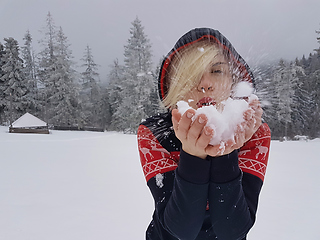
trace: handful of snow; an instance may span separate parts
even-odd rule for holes
[[[205,114],[208,119],[206,126],[210,127],[214,130],[214,134],[210,142],[211,145],[215,145],[222,144],[224,147],[224,143],[229,140],[234,138],[235,131],[237,130],[238,125],[245,121],[243,117],[244,112],[250,109],[249,104],[253,100],[259,98],[253,94],[253,88],[249,83],[245,82],[241,82],[236,85],[233,95],[233,98],[229,98],[221,103],[223,106],[222,110],[218,110],[215,106],[211,105],[202,107],[197,109],[195,116],[191,119],[194,121],[199,114]],[[192,109],[187,102],[183,101],[179,101],[177,104],[178,109],[180,114],[183,115],[188,109]]]

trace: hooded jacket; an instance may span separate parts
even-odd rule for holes
[[[172,127],[171,112],[169,112],[154,116],[141,123],[137,131],[138,146],[142,168],[149,188],[154,199],[155,209],[152,220],[146,232],[146,239],[150,240],[203,239],[214,239],[225,240],[246,239],[247,232],[254,225],[260,191],[263,183],[268,160],[270,141],[270,130],[267,124],[263,123],[254,135],[242,148],[227,155],[216,157],[208,156],[205,160],[188,154],[181,149],[181,143],[176,137]],[[159,91],[160,99],[164,98],[168,89],[167,70],[172,60],[180,50],[198,41],[204,40],[216,43],[222,47],[236,65],[243,81],[248,81],[254,83],[254,78],[248,66],[241,56],[237,53],[230,43],[219,31],[207,28],[199,28],[190,31],[181,37],[163,61],[159,76]]]

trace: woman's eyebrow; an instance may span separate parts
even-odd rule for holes
[[[225,62],[218,62],[211,65],[211,67],[212,67],[223,64],[229,64]]]

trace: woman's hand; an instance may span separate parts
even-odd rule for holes
[[[259,100],[254,100],[248,105],[252,108],[248,110],[247,110],[244,115],[245,123],[244,121],[245,135],[245,141],[246,141],[250,140],[253,135],[258,129],[261,126],[262,122],[262,117],[263,111],[261,107],[260,102]]]
[[[192,122],[192,118],[195,114],[195,110],[191,109],[187,110],[182,116],[176,108],[172,112],[172,118],[173,126],[175,133],[177,137],[181,142],[183,151],[191,155],[199,157],[203,159],[207,157],[206,149],[213,135],[213,131],[209,126],[205,126],[207,122],[207,118],[204,114],[200,114],[195,120],[196,121]]]
[[[206,126],[207,118],[204,114],[200,114],[192,123],[192,118],[195,114],[195,110],[191,109],[188,110],[181,116],[177,109],[172,110],[172,115],[173,127],[177,138],[181,141],[183,150],[191,155],[205,159],[207,155],[214,156],[226,155],[237,149],[241,148],[253,135],[257,131],[261,124],[261,119],[263,111],[258,100],[253,100],[249,105],[251,108],[244,113],[244,122],[239,125],[233,139],[229,140],[223,144],[217,145],[209,145],[210,140],[215,132],[210,127]]]
[[[252,138],[253,134],[257,131],[260,126],[262,122],[262,117],[263,111],[260,105],[259,100],[254,100],[248,105],[252,108],[244,112],[244,122],[239,125],[235,133],[234,138],[229,140],[223,145],[218,145],[214,146],[210,145],[206,147],[206,153],[211,156],[215,156],[224,155],[228,154],[237,149],[241,148],[246,142]]]

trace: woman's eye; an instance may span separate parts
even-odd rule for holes
[[[219,74],[223,73],[223,71],[218,69],[214,70],[212,70],[211,73],[215,73]]]

